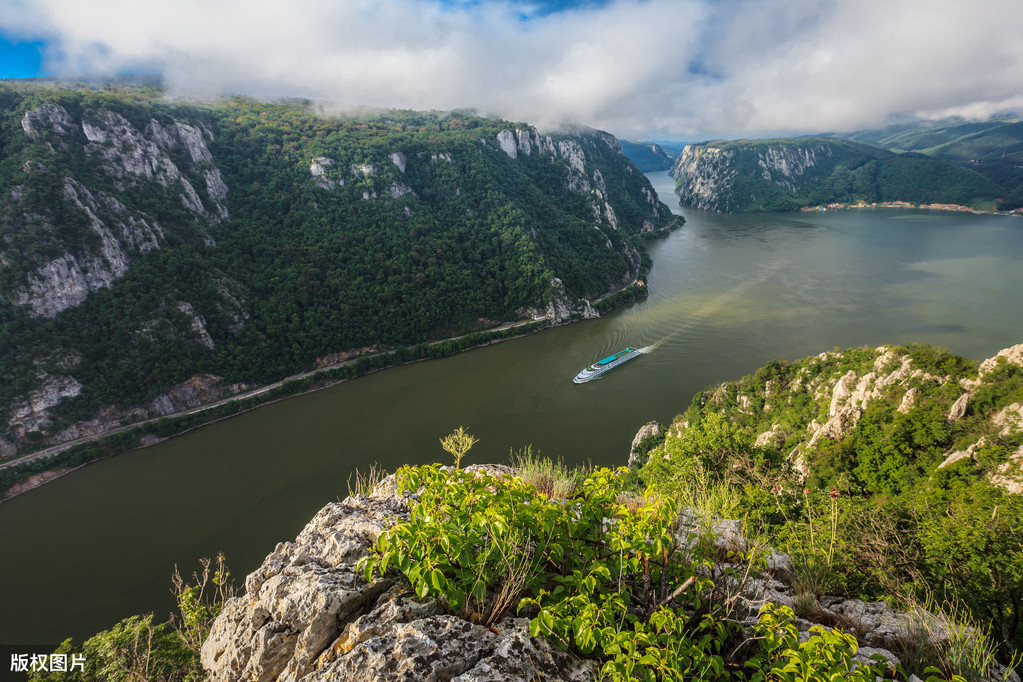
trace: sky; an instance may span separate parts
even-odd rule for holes
[[[1023,3],[1019,0],[495,0],[292,0],[286,4],[273,0],[0,0],[0,77],[79,74],[156,73],[174,95],[244,94],[259,97],[294,96],[334,102],[339,111],[357,108],[472,109],[549,128],[572,122],[605,129],[625,139],[708,139],[851,131],[914,118],[980,117],[1023,110]]]

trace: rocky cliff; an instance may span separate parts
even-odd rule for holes
[[[836,202],[887,202],[977,204],[992,201],[1004,191],[993,182],[969,169],[918,154],[898,154],[866,144],[831,138],[799,138],[795,139],[722,141],[686,146],[671,168],[682,204],[705,210],[727,212],[788,211]]]

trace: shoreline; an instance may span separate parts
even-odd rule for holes
[[[275,382],[209,403],[166,415],[150,418],[58,444],[0,463],[0,471],[61,455],[76,447],[92,445],[110,438],[132,433],[140,438],[138,443],[97,456],[75,465],[44,468],[14,482],[0,492],[0,504],[17,496],[90,464],[148,447],[247,412],[288,399],[330,388],[339,384],[386,369],[450,356],[539,332],[546,328],[547,317],[541,320],[523,320],[450,338],[401,347],[372,354],[360,356],[281,379]],[[369,364],[375,360],[386,359],[419,346],[431,347],[447,343],[454,343],[475,334],[492,336],[479,342],[436,357],[421,357],[369,367],[351,376],[334,377],[326,376],[362,362]],[[156,427],[158,422],[183,420],[197,416],[207,418],[166,435],[157,435],[147,431],[147,427]],[[203,414],[223,407],[236,407],[230,413],[217,415]],[[311,385],[288,391],[288,385],[311,381]],[[504,332],[524,328],[521,332],[504,335]],[[248,405],[240,404],[246,401],[254,401]],[[267,395],[275,392],[284,394]]]
[[[945,203],[917,204],[909,202],[895,201],[888,202],[877,202],[867,203],[863,202],[849,203],[834,202],[824,205],[808,206],[800,208],[798,212],[823,212],[835,210],[882,208],[892,208],[967,213],[978,215],[991,215],[1023,217],[1023,208],[1019,208],[1008,211],[984,210],[958,204]]]

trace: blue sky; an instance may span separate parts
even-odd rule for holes
[[[40,70],[42,58],[41,51],[44,44],[40,41],[24,42],[8,40],[4,35],[0,33],[0,78],[28,78],[37,76],[50,75]]]
[[[339,111],[363,106],[433,109],[467,108],[550,127],[571,122],[603,128],[625,138],[692,139],[855,130],[909,117],[982,116],[1023,110],[1023,42],[1017,36],[1023,21],[1023,2],[1013,0],[677,0],[291,0],[287,13],[270,0],[0,0],[0,77],[73,74],[159,73],[171,93],[180,95],[243,94],[255,96],[302,96],[331,102]]]

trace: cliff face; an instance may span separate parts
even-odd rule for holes
[[[808,184],[812,184],[835,167],[836,146],[828,141],[812,140],[804,142],[780,142],[776,144],[755,142],[712,143],[701,145],[687,145],[672,166],[671,172],[677,183],[677,191],[683,204],[704,210],[727,212],[741,212],[751,210],[763,210],[768,207],[767,202],[781,195],[799,193]]]
[[[152,118],[142,132],[116,112],[100,108],[85,120],[76,119],[60,104],[46,104],[23,114],[20,125],[30,141],[54,157],[49,167],[46,162],[27,161],[23,167],[27,184],[33,184],[33,173],[48,176],[43,180],[58,183],[60,206],[48,206],[39,214],[23,184],[12,188],[5,209],[10,220],[32,226],[58,255],[49,258],[37,243],[29,254],[28,272],[23,274],[26,283],[14,290],[10,300],[28,309],[30,315],[54,318],[61,311],[81,304],[91,292],[108,287],[127,272],[132,255],[159,249],[165,242],[163,229],[155,217],[141,210],[128,209],[117,195],[166,190],[176,195],[182,207],[201,222],[217,222],[229,218],[224,203],[228,192],[218,168],[211,166],[212,157],[205,142],[213,139],[212,133],[179,121],[165,127]],[[205,179],[204,191],[208,208],[167,152],[186,150],[190,171]],[[73,149],[83,162],[100,168],[104,178],[91,177],[62,168],[60,153],[69,154]],[[68,233],[54,225],[69,215],[87,224],[89,232],[81,236],[81,245],[63,237]]]
[[[0,360],[8,379],[0,387],[0,452],[6,455],[30,443],[53,441],[65,433],[94,430],[109,415],[163,414],[167,397],[197,376],[224,377],[220,394],[306,370],[320,357],[368,346],[415,343],[478,327],[480,320],[514,320],[517,310],[545,314],[553,324],[595,315],[586,300],[633,281],[639,266],[637,233],[672,219],[611,134],[585,129],[546,135],[524,124],[407,112],[374,120],[323,119],[301,108],[238,101],[209,106],[163,103],[158,92],[101,93],[27,86],[0,88],[7,123],[0,131],[0,320],[5,331]]]
[[[897,154],[866,144],[830,138],[801,138],[776,140],[745,140],[687,145],[676,160],[671,171],[677,182],[677,191],[683,204],[705,210],[728,212],[786,211],[835,202],[889,202],[974,204],[992,201],[1003,192],[996,184],[967,168],[917,154]]]

